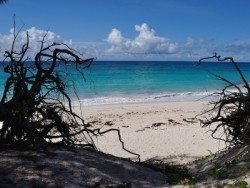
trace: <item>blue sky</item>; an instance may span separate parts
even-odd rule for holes
[[[51,40],[61,40],[71,44],[79,50],[85,52],[87,56],[94,56],[101,60],[194,60],[200,57],[211,54],[215,51],[224,55],[231,55],[240,61],[250,61],[250,10],[250,1],[244,0],[210,0],[208,1],[202,0],[93,0],[20,0],[10,0],[5,4],[0,6],[0,45],[4,45],[9,37],[13,22],[13,13],[17,16],[16,20],[19,27],[25,24],[23,31],[27,30],[36,37],[48,28],[51,32]]]

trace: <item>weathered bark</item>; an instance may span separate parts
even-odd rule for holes
[[[9,0],[0,0],[0,4],[3,4],[7,2]]]
[[[217,139],[219,139],[231,144],[236,145],[241,144],[245,145],[250,145],[250,88],[248,83],[238,65],[232,57],[227,57],[223,58],[215,53],[213,56],[200,59],[198,65],[200,65],[202,61],[209,59],[215,59],[220,62],[228,61],[233,64],[241,79],[243,83],[243,88],[237,85],[227,79],[220,76],[216,76],[227,84],[220,92],[214,94],[219,95],[220,99],[217,101],[212,102],[213,107],[209,110],[202,114],[207,116],[200,119],[203,127],[211,127],[212,131],[212,136]],[[225,134],[220,137],[214,135],[220,130],[224,131]],[[237,91],[228,90],[233,88]]]
[[[76,70],[82,77],[85,81],[83,70],[91,65],[95,58],[82,59],[75,50],[71,49],[68,45],[61,43],[55,43],[45,46],[46,34],[42,40],[40,49],[35,56],[34,63],[28,62],[27,54],[29,47],[29,35],[27,32],[27,40],[18,52],[15,48],[15,45],[18,34],[16,31],[14,21],[14,37],[11,50],[5,52],[2,64],[5,73],[8,75],[0,104],[0,121],[4,123],[0,131],[0,144],[15,144],[32,145],[38,150],[43,151],[47,151],[46,144],[56,138],[60,139],[60,143],[68,146],[85,145],[96,148],[91,136],[97,136],[112,131],[116,131],[120,141],[124,150],[139,157],[139,155],[130,151],[125,148],[118,129],[111,129],[103,132],[99,129],[91,129],[84,122],[83,118],[76,114],[72,108],[71,99],[66,90],[68,72],[63,72],[59,67],[60,64],[74,66]],[[83,134],[81,140],[77,135]],[[63,73],[64,79],[60,78]]]

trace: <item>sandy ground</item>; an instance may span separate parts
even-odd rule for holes
[[[103,105],[83,108],[83,116],[85,120],[95,127],[102,127],[102,130],[106,130],[110,128],[119,128],[121,132],[121,135],[126,147],[132,151],[140,154],[143,161],[146,160],[158,159],[173,162],[182,163],[186,163],[195,159],[198,157],[210,154],[211,152],[215,152],[225,147],[224,143],[216,140],[212,138],[208,128],[201,128],[200,123],[191,121],[198,114],[208,107],[206,101],[191,101],[189,102],[177,102],[157,103],[135,104]],[[122,150],[116,133],[107,133],[106,135],[96,139],[96,144],[101,151],[120,157],[133,157],[132,155]]]
[[[140,154],[143,161],[156,159],[179,164],[186,164],[194,160],[201,156],[204,156],[223,148],[224,144],[219,142],[211,137],[208,128],[201,128],[199,122],[193,122],[192,118],[203,111],[207,106],[207,102],[203,101],[196,101],[194,102],[178,102],[160,103],[105,105],[86,107],[82,111],[84,119],[96,128],[100,127],[103,131],[112,128],[119,128],[126,147],[132,151]],[[0,152],[0,187],[99,187],[132,185],[132,187],[171,187],[165,183],[169,181],[167,175],[149,168],[142,164],[119,158],[89,149],[72,148],[69,150],[58,146],[49,148],[50,156],[32,151],[4,150]],[[116,133],[109,133],[104,136],[98,137],[95,141],[97,146],[101,151],[112,154],[119,157],[126,157],[130,158],[135,157],[130,154],[122,150]],[[195,187],[216,187],[223,184],[227,185],[229,183],[234,184],[235,180],[228,179],[221,181],[211,179],[197,183]],[[207,164],[210,165],[212,161],[208,160],[196,168],[196,174],[201,172],[207,168]],[[243,179],[250,185],[249,173],[239,177],[239,181]],[[243,164],[249,169],[249,162]],[[173,187],[184,187],[179,185]],[[186,166],[193,166],[190,163]]]
[[[33,151],[29,151],[5,150],[0,152],[0,187],[6,188],[19,187],[48,187],[52,188],[65,187],[75,188],[76,187],[116,187],[119,185],[124,188],[127,182],[134,187],[165,187],[166,179],[164,174],[125,159],[121,159],[92,150],[72,149],[68,150],[57,146],[48,149],[54,152],[49,156],[41,153],[37,153]]]

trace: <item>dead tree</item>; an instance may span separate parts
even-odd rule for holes
[[[7,2],[7,0],[0,0],[0,4],[3,4]]]
[[[250,145],[250,89],[249,84],[245,78],[237,63],[234,61],[233,57],[227,57],[223,58],[216,53],[210,57],[206,57],[199,60],[199,65],[205,60],[211,59],[215,59],[219,62],[227,62],[232,63],[240,77],[242,81],[243,85],[242,87],[225,78],[220,76],[215,76],[226,83],[226,85],[220,92],[214,93],[220,97],[218,101],[211,102],[212,108],[201,115],[206,115],[206,118],[201,120],[202,127],[210,127],[212,130],[212,136],[217,139],[222,140],[228,143],[235,145],[241,144],[246,145]],[[224,135],[220,136],[215,136],[219,131],[223,131]]]
[[[87,145],[96,148],[91,136],[97,136],[112,131],[117,131],[119,140],[122,144],[123,149],[130,153],[136,155],[139,159],[139,155],[130,151],[125,148],[118,129],[109,129],[103,132],[99,129],[90,128],[89,124],[85,124],[83,118],[73,111],[71,102],[71,98],[67,92],[67,88],[75,86],[67,83],[67,77],[70,73],[61,69],[60,66],[66,66],[67,65],[74,66],[76,71],[84,78],[84,69],[90,66],[95,58],[86,59],[82,59],[79,53],[72,49],[68,45],[61,43],[53,43],[49,45],[45,45],[46,35],[42,38],[40,49],[36,54],[32,63],[27,56],[29,48],[29,34],[26,35],[26,41],[18,51],[15,47],[19,32],[16,32],[14,21],[14,36],[12,45],[10,51],[5,51],[2,64],[4,71],[8,76],[4,88],[3,94],[0,103],[0,120],[3,124],[0,130],[0,144],[13,144],[32,145],[38,150],[43,151],[47,151],[47,143],[57,142],[69,146],[83,146]]]

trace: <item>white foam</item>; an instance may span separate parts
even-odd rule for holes
[[[211,94],[214,92],[185,92],[183,93],[164,93],[152,95],[137,95],[117,96],[99,97],[91,98],[87,98],[79,101],[77,100],[72,102],[73,107],[74,106],[79,106],[80,104],[83,106],[94,106],[99,105],[116,104],[120,104],[141,103],[162,102],[184,101],[207,100],[216,97]]]

